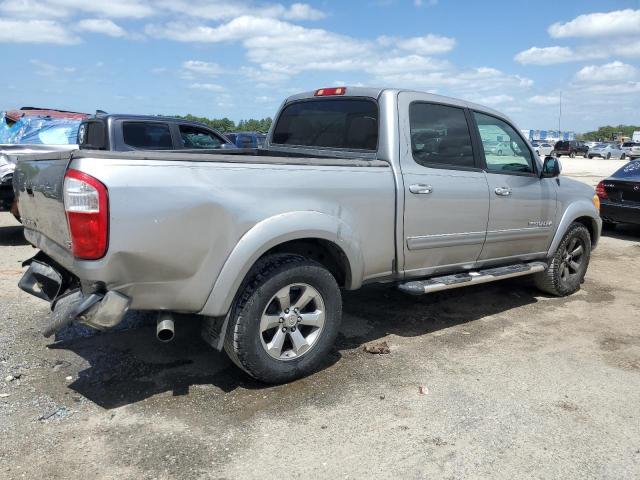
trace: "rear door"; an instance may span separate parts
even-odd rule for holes
[[[474,111],[475,132],[484,148],[481,152],[488,182],[490,199],[489,219],[485,244],[480,257],[481,261],[502,259],[543,254],[548,248],[555,230],[554,226],[557,188],[556,179],[540,178],[538,171],[539,167],[532,152],[516,128],[509,124],[505,120],[483,113]],[[485,145],[490,145],[497,140],[505,143],[510,146],[498,156]]]
[[[407,276],[421,276],[447,270],[472,268],[480,253],[485,239],[489,207],[488,187],[484,172],[478,166],[472,140],[468,114],[464,105],[431,103],[428,95],[403,91],[399,96],[400,131],[400,159],[404,188],[404,271]]]

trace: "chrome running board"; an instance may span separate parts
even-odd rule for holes
[[[547,269],[547,264],[542,262],[532,262],[511,265],[461,273],[431,278],[423,280],[415,280],[403,283],[398,286],[400,290],[406,293],[414,295],[421,295],[434,292],[491,282],[509,278],[517,277],[541,272]]]

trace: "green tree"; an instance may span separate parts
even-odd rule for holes
[[[632,137],[633,131],[640,131],[640,126],[630,125],[624,125],[612,126],[608,125],[600,127],[596,131],[587,132],[581,135],[581,139],[587,141],[612,140],[616,137],[624,136],[625,137]]]

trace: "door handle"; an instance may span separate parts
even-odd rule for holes
[[[434,188],[430,185],[420,184],[414,184],[409,186],[409,191],[414,194],[428,194],[432,193],[433,189]]]
[[[511,195],[512,191],[510,188],[506,187],[499,187],[494,190],[496,195],[503,196],[507,196]]]

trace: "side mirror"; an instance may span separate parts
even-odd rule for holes
[[[561,172],[561,165],[559,160],[555,157],[547,156],[544,161],[541,176],[541,178],[554,178],[559,176]]]

